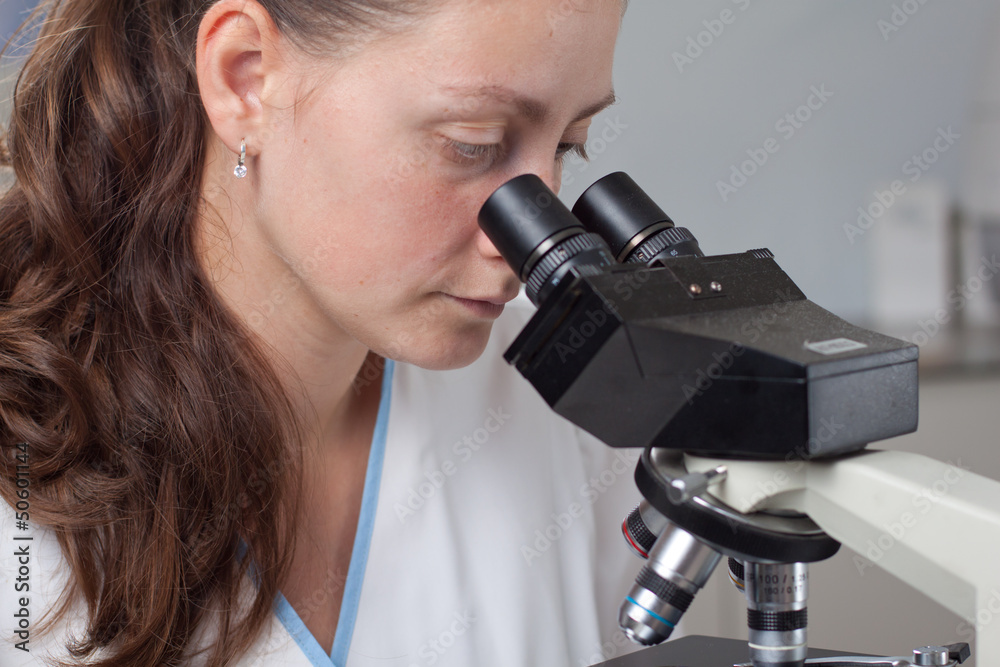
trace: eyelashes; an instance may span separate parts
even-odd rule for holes
[[[447,157],[458,164],[465,166],[487,168],[502,160],[506,155],[506,150],[503,144],[469,144],[444,137],[444,146]],[[561,162],[567,155],[572,154],[589,161],[589,156],[584,143],[561,142],[558,146],[555,156],[556,161]]]
[[[502,144],[469,144],[445,138],[444,140],[447,156],[459,164],[470,166],[476,166],[480,165],[487,166],[499,161],[505,154]]]
[[[562,160],[566,155],[571,154],[575,155],[585,161],[589,162],[590,158],[586,148],[585,143],[575,143],[563,142],[565,143],[560,143],[557,152],[557,159]]]

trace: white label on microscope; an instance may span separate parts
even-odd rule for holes
[[[844,338],[840,338],[812,343],[805,343],[804,347],[812,351],[825,355],[833,355],[865,348],[868,346],[859,342]]]

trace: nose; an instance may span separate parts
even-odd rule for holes
[[[502,284],[505,292],[516,292],[520,283],[520,279],[499,252],[496,247],[481,228],[477,230],[475,240],[476,248],[490,270],[491,275],[495,276]]]
[[[502,257],[496,247],[480,227],[476,233],[475,243],[481,256],[492,261],[498,259],[503,262]]]
[[[485,259],[491,264],[497,264],[506,267],[507,265],[501,254],[482,228],[478,223],[478,213],[489,197],[507,181],[505,179],[502,183],[498,183],[487,192],[479,209],[476,209],[477,217],[475,232],[473,239],[474,244],[479,255]]]

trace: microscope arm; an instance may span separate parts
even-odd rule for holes
[[[725,465],[728,471],[727,478],[707,491],[742,514],[762,510],[791,510],[807,514],[822,530],[864,558],[900,578],[966,620],[970,644],[975,627],[975,655],[980,665],[1000,665],[1000,483],[963,469],[961,461],[947,463],[905,452],[871,450],[831,460],[741,461],[685,456],[686,468],[692,472],[704,472]]]

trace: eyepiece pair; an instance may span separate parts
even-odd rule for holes
[[[528,296],[535,305],[540,305],[573,268],[608,266],[617,262],[649,264],[657,259],[683,255],[702,256],[696,240],[688,230],[675,227],[673,222],[628,175],[618,171],[598,181],[583,193],[571,212],[537,175],[529,174],[518,176],[499,188],[486,202],[479,213],[479,224],[507,262],[527,286]]]

